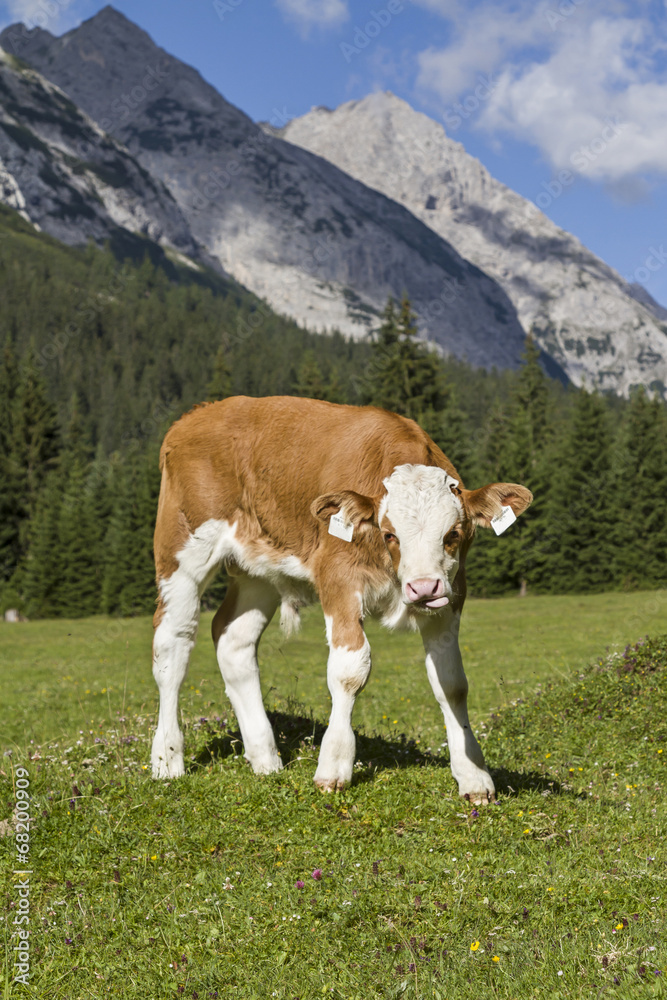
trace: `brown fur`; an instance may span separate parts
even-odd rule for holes
[[[312,572],[325,613],[342,612],[351,629],[340,641],[351,648],[360,648],[358,612],[344,607],[351,591],[379,587],[395,574],[397,555],[385,543],[376,521],[377,502],[384,491],[382,483],[396,466],[408,463],[440,467],[460,481],[454,465],[414,421],[376,408],[344,406],[314,400],[289,397],[235,397],[193,409],[170,428],[160,452],[162,482],[155,535],[157,580],[167,577],[177,568],[176,555],[194,529],[211,518],[237,523],[237,536],[249,553],[296,557]],[[465,557],[477,524],[487,524],[505,501],[519,513],[532,499],[525,487],[502,483],[469,492],[460,484],[457,489],[467,514],[460,529],[461,565],[455,584],[455,607],[461,607],[465,598]],[[326,529],[330,515],[342,507],[357,526],[352,544],[331,536]]]

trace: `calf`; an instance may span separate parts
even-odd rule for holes
[[[465,558],[476,527],[513,519],[530,504],[533,495],[521,485],[497,483],[466,491],[452,463],[415,422],[386,411],[291,397],[237,397],[195,408],[170,427],[159,455],[162,477],[154,544],[159,597],[154,621],[153,670],[160,694],[159,718],[152,750],[153,776],[163,779],[184,774],[183,737],[178,725],[177,702],[197,630],[201,596],[221,566],[229,572],[229,589],[211,625],[218,662],[242,735],[246,757],[257,774],[278,771],[282,765],[262,700],[257,655],[258,641],[280,603],[285,631],[298,624],[299,607],[319,599],[324,613],[329,651],[327,678],[332,701],[330,721],[322,742],[314,783],[324,790],[340,789],[351,781],[356,750],[351,718],[355,698],[368,681],[372,656],[363,626],[366,615],[377,616],[387,627],[419,630],[425,647],[427,675],[445,718],[452,771],[462,794],[479,803],[495,796],[494,785],[467,717],[467,683],[456,638],[466,593]]]

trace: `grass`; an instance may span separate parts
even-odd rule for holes
[[[418,640],[369,629],[375,654],[374,677],[358,703],[355,723],[359,732],[355,783],[345,793],[323,797],[312,785],[317,748],[327,713],[323,630],[317,613],[307,615],[303,636],[286,644],[272,628],[264,644],[266,697],[287,768],[279,775],[257,778],[248,771],[203,627],[182,703],[191,772],[179,781],[157,785],[147,774],[156,699],[147,663],[149,621],[39,622],[0,628],[2,744],[13,751],[0,762],[1,819],[11,819],[16,768],[28,768],[33,822],[30,834],[31,985],[12,985],[9,965],[4,996],[167,998],[175,997],[410,998],[646,997],[667,995],[663,762],[667,752],[667,639],[656,639],[623,653],[626,641],[664,627],[665,593],[470,602],[461,631],[475,725],[500,793],[498,804],[477,809],[458,799],[449,770],[441,718],[424,678]],[[8,874],[1,915],[8,955],[18,896]],[[7,823],[0,850],[4,872],[16,866],[16,842]]]

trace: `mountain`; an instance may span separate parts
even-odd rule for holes
[[[390,93],[375,93],[360,101],[346,103],[333,111],[320,107],[286,125],[280,132],[284,139],[327,159],[357,179],[397,201],[455,247],[459,253],[497,280],[513,303],[523,327],[560,364],[573,382],[625,394],[638,382],[665,393],[667,381],[667,312],[640,286],[630,285],[570,234],[554,225],[536,206],[500,183],[437,123]]]
[[[25,219],[64,242],[81,243],[91,239],[99,243],[105,240],[130,255],[134,246],[145,246],[143,237],[179,254],[198,255],[198,247],[180,210],[164,185],[150,176],[119,142],[107,135],[58,88],[12,56],[0,50],[0,200],[19,211]]]
[[[315,331],[336,328],[347,335],[362,336],[375,324],[388,295],[400,296],[406,290],[420,321],[420,330],[443,349],[480,366],[516,367],[525,338],[513,304],[498,283],[458,253],[450,244],[402,206],[345,173],[325,159],[266,132],[229,103],[194,70],[155,45],[147,34],[109,6],[59,39],[42,29],[13,24],[0,35],[1,46],[57,86],[105,132],[119,142],[156,184],[164,185],[187,225],[191,240],[215,257],[225,270],[277,310]],[[32,121],[15,119],[19,126],[32,131]],[[32,218],[28,198],[22,209]]]

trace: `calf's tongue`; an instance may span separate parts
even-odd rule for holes
[[[444,607],[449,603],[449,599],[445,596],[425,602],[425,606],[432,609]]]

